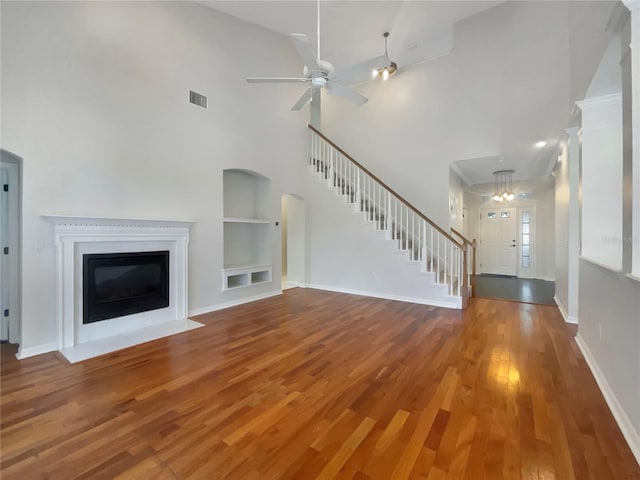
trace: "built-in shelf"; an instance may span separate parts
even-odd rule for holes
[[[270,220],[250,218],[238,218],[226,217],[222,220],[226,223],[236,223],[259,224],[268,224],[272,222]]]
[[[225,266],[222,271],[222,290],[227,290],[244,287],[269,282],[272,280],[272,265],[244,265],[242,266]]]
[[[272,261],[271,220],[266,219],[273,216],[269,209],[270,180],[254,171],[231,169],[223,171],[223,254],[222,291],[255,285],[272,281]]]

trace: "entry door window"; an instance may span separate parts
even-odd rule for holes
[[[530,239],[531,233],[530,226],[531,228],[531,216],[529,211],[522,211],[522,252],[521,259],[523,268],[530,268],[531,264],[531,243]]]

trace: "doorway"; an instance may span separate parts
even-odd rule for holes
[[[480,218],[481,257],[480,269],[481,273],[498,275],[517,276],[517,208],[500,207],[494,208],[482,208]]]
[[[282,276],[282,290],[306,285],[306,235],[305,204],[303,199],[296,195],[286,194],[281,197],[281,212],[282,250],[281,254],[282,262],[281,268]]]
[[[0,173],[1,177],[0,227],[1,231],[0,236],[1,247],[0,256],[0,341],[18,344],[20,340],[20,305],[21,301],[20,246],[21,187],[20,178],[21,158],[1,149]]]

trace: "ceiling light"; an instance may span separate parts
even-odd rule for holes
[[[493,172],[494,178],[494,192],[492,199],[499,202],[506,200],[511,202],[515,197],[512,187],[512,177],[515,170],[501,170]]]
[[[535,147],[538,148],[542,148],[546,146],[547,144],[547,142],[545,141],[539,141],[535,143]]]
[[[394,75],[397,71],[397,63],[390,61],[390,65],[373,70],[372,74],[372,78],[376,78],[380,75],[385,82],[389,77]],[[385,32],[383,35],[385,43],[385,56],[388,58],[387,46],[389,34],[389,32]]]

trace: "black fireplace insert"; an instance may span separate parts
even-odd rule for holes
[[[169,251],[154,251],[150,252],[91,254],[83,254],[83,323],[85,324],[122,316],[168,307],[169,303]]]

